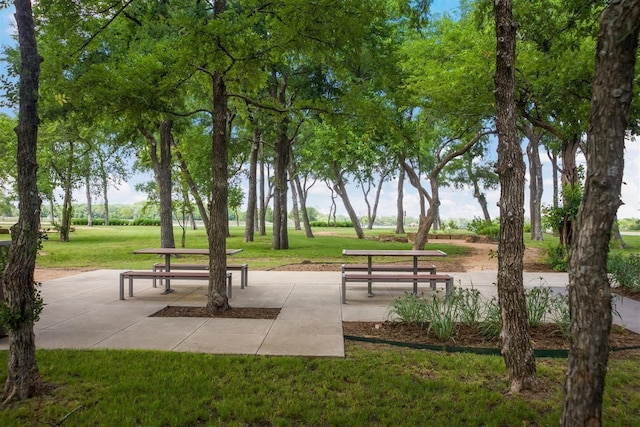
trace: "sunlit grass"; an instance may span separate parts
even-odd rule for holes
[[[126,226],[97,226],[92,228],[84,227],[77,227],[70,237],[70,242],[59,242],[57,234],[51,233],[36,261],[38,267],[47,268],[98,268],[115,269],[146,268],[159,259],[153,255],[132,255],[133,250],[143,248],[160,246],[160,227]],[[264,236],[256,235],[254,242],[243,242],[244,232],[243,227],[232,227],[227,242],[227,248],[239,248],[243,251],[229,259],[233,262],[246,262],[254,269],[267,269],[277,266],[307,262],[340,264],[345,261],[342,255],[342,249],[382,248],[387,249],[410,249],[412,244],[396,242],[381,242],[373,238],[385,230],[368,231],[368,239],[357,239],[352,229],[328,228],[317,229],[315,238],[307,238],[302,231],[289,230],[289,250],[273,250],[271,232]],[[208,244],[205,230],[201,228],[196,230],[186,230],[185,247],[192,248],[207,248]],[[451,257],[462,256],[470,250],[465,247],[439,243],[434,240],[427,245],[427,249],[439,249],[445,251]],[[186,256],[181,259],[185,262],[203,262],[203,257]],[[182,229],[174,228],[176,246],[180,246]]]
[[[0,410],[0,425],[50,425],[81,426],[162,425],[173,426],[196,425],[473,425],[556,425],[561,414],[563,381],[566,359],[541,359],[538,363],[539,389],[537,393],[508,396],[508,375],[501,357],[443,353],[395,348],[369,349],[348,345],[346,359],[326,358],[232,356],[170,352],[101,350],[97,351],[39,350],[37,357],[43,378],[51,385],[43,397],[11,405]],[[603,422],[609,425],[634,425],[640,417],[640,392],[632,380],[640,375],[640,356],[610,360],[605,397]],[[7,365],[7,352],[0,352],[0,365]],[[0,381],[5,381],[4,373],[0,373]]]

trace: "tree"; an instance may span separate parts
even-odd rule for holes
[[[6,403],[14,399],[23,400],[32,397],[41,391],[39,370],[36,360],[34,327],[42,302],[36,290],[34,282],[34,268],[39,236],[39,217],[41,202],[37,187],[37,170],[36,153],[38,137],[38,99],[40,64],[42,59],[38,53],[32,9],[30,0],[14,0],[21,58],[19,89],[19,111],[16,132],[18,140],[17,157],[18,172],[17,179],[20,208],[18,221],[12,228],[12,242],[8,253],[6,266],[2,278],[6,301],[3,318],[12,320],[7,325],[9,332],[9,358],[3,398]]]
[[[609,349],[608,344],[611,321],[611,291],[606,267],[612,226],[618,208],[621,204],[620,195],[624,164],[624,148],[631,102],[633,97],[633,84],[640,26],[640,0],[622,0],[610,3],[601,14],[596,55],[596,65],[587,138],[587,172],[583,198],[579,211],[577,233],[571,253],[569,277],[570,333],[570,352],[564,386],[564,401],[561,422],[562,426],[601,425],[603,396]]]
[[[500,181],[500,238],[498,250],[498,269],[497,288],[502,321],[501,342],[501,351],[510,375],[510,391],[515,393],[533,388],[536,382],[536,367],[529,332],[522,271],[524,251],[523,233],[524,223],[524,183],[525,167],[517,134],[515,92],[515,67],[516,25],[513,20],[511,0],[495,0],[494,7],[496,42],[496,70],[495,74],[496,122],[498,133],[498,157],[497,170]]]

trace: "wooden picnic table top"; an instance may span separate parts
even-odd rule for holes
[[[446,256],[447,254],[440,250],[387,250],[376,249],[374,250],[361,249],[355,250],[346,250],[341,251],[343,256],[365,256],[369,257],[376,256],[396,256],[419,257]]]

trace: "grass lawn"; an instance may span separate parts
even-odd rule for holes
[[[70,242],[60,242],[56,233],[50,233],[36,260],[37,267],[44,268],[123,269],[148,269],[151,264],[159,259],[153,255],[132,255],[133,250],[143,248],[160,246],[159,227],[127,226],[97,226],[92,228],[84,227],[76,227],[76,231],[70,234]],[[313,239],[306,238],[303,231],[289,230],[289,242],[290,250],[273,251],[270,230],[267,236],[255,236],[255,242],[243,242],[244,232],[243,227],[231,227],[227,244],[227,248],[242,248],[242,252],[230,258],[234,263],[249,262],[252,269],[264,269],[287,264],[298,264],[305,261],[333,263],[341,264],[345,261],[341,254],[342,249],[382,248],[387,249],[410,249],[411,245],[407,243],[386,242],[370,239],[363,240],[355,238],[355,232],[351,229],[331,228],[314,230],[316,235]],[[206,230],[186,230],[185,247],[192,248],[208,248]],[[442,249],[451,257],[465,256],[470,249],[460,246],[438,244],[436,239],[428,244],[427,249]],[[181,236],[181,228],[174,228],[176,246],[180,246]],[[377,230],[368,231],[368,236],[376,237],[381,233],[390,233],[387,229]],[[186,257],[181,260],[185,262],[203,262],[203,257]]]
[[[194,426],[198,425],[253,426],[360,426],[364,425],[531,426],[557,425],[562,409],[562,383],[566,367],[565,359],[537,359],[539,385],[535,391],[520,395],[508,396],[508,377],[502,357],[437,352],[347,343],[347,358],[229,356],[193,353],[99,350],[38,350],[37,360],[46,388],[41,397],[0,407],[0,426],[52,425],[77,426],[95,425],[102,426]],[[39,268],[149,268],[151,257],[131,254],[134,249],[159,246],[159,229],[155,227],[123,227],[78,228],[71,236],[71,243],[60,243],[53,233],[36,260]],[[290,232],[290,251],[272,251],[270,236],[256,236],[256,242],[242,243],[242,228],[232,228],[228,247],[244,249],[233,261],[249,261],[254,269],[305,261],[342,263],[341,250],[345,248],[409,248],[408,244],[354,239],[352,229],[316,229],[316,239],[307,239],[302,232]],[[604,398],[603,422],[609,425],[640,425],[640,351],[615,354],[610,361]],[[207,247],[205,230],[187,230],[186,247]],[[429,249],[442,249],[454,257],[463,257],[468,249],[450,244],[439,246],[436,239],[428,244]],[[8,351],[0,353],[0,381],[5,382]],[[640,241],[639,237],[632,244],[632,251],[639,251]],[[179,229],[176,229],[176,244],[180,242]],[[374,230],[372,234],[385,233],[389,230]]]
[[[368,349],[349,344],[346,359],[294,357],[227,356],[204,354],[142,351],[102,351],[40,350],[37,356],[40,370],[48,385],[44,396],[4,407],[0,412],[0,425],[129,426],[194,426],[198,425],[253,426],[362,426],[366,425],[501,426],[557,426],[562,406],[562,383],[566,361],[562,359],[537,359],[539,386],[535,392],[512,396],[505,393],[508,388],[507,374],[501,357],[442,353],[394,348]],[[640,391],[636,385],[640,373],[640,357],[637,353],[610,361],[605,397],[603,423],[610,425],[637,425],[640,418]],[[7,352],[1,352],[0,365],[6,366]]]

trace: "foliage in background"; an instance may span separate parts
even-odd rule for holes
[[[485,220],[478,217],[474,217],[474,218],[467,226],[468,230],[472,231],[478,235],[487,236],[494,240],[498,239],[500,232],[500,219],[498,218],[494,219],[490,222],[485,221]]]

